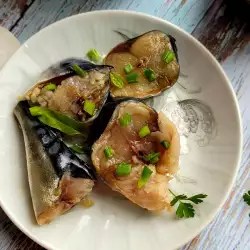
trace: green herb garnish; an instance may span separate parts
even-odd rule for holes
[[[56,84],[50,83],[48,84],[43,88],[50,90],[50,91],[54,91],[57,87]]]
[[[94,115],[96,106],[94,102],[87,100],[84,102],[84,111],[88,113],[88,114],[92,116]]]
[[[243,198],[247,205],[248,204],[250,207],[250,190],[244,194],[243,197]]]
[[[169,190],[174,197],[175,198],[171,201],[170,205],[173,206],[177,203],[178,203],[178,207],[176,211],[176,216],[179,218],[187,218],[194,217],[195,213],[195,211],[192,204],[190,203],[183,202],[183,200],[186,201],[190,201],[196,204],[202,203],[204,198],[208,197],[207,196],[206,194],[199,194],[189,197],[183,194],[181,195],[175,195],[169,188]]]
[[[80,65],[74,64],[72,67],[72,68],[75,72],[77,74],[82,77],[85,77],[87,74],[88,73],[79,66]]]
[[[49,114],[47,114],[45,115],[39,116],[38,118],[42,123],[47,125],[51,127],[59,130],[66,134],[71,135],[75,135],[80,134],[80,132],[59,121],[55,119],[54,118],[54,117]]]
[[[82,146],[80,146],[76,144],[75,144],[71,146],[70,145],[70,149],[71,149],[75,152],[79,154],[83,154],[84,153],[84,149],[83,151],[84,147]]]
[[[119,176],[126,176],[130,174],[131,170],[131,164],[125,163],[121,163],[117,166],[116,171],[116,175]]]
[[[166,63],[168,64],[169,63],[173,61],[175,57],[175,55],[173,51],[169,50],[168,50],[164,52],[162,56],[162,60]]]
[[[246,192],[243,196],[243,198],[246,204],[248,204],[250,207],[250,190],[247,191],[249,192]],[[250,217],[250,212],[249,215]]]
[[[128,83],[134,83],[138,82],[138,73],[132,73],[127,75],[126,74],[126,79]]]
[[[164,141],[161,141],[161,144],[166,150],[169,149],[170,145],[170,142],[166,140],[162,140]]]
[[[115,154],[114,153],[113,149],[109,146],[107,146],[104,150],[105,157],[108,159],[113,158],[111,157]]]
[[[146,125],[140,129],[139,134],[139,135],[141,138],[146,136],[150,134],[150,130],[148,126],[149,125]]]
[[[121,126],[127,126],[131,123],[132,119],[132,116],[129,114],[127,113],[123,115],[119,120]]]
[[[157,163],[160,159],[160,153],[152,153],[148,154],[148,155],[144,157],[144,160],[151,163],[152,164],[153,164]]]
[[[100,54],[98,53],[96,49],[92,49],[88,51],[87,54],[87,55],[89,59],[90,60],[94,62],[98,62],[101,58]]]
[[[110,79],[113,85],[119,88],[123,88],[124,85],[122,77],[118,74],[113,72],[111,72],[110,75]]]
[[[137,184],[138,188],[140,188],[144,186],[148,181],[153,172],[149,167],[146,166],[145,165],[139,180]]]
[[[30,108],[29,109],[32,116],[37,116],[38,118],[41,122],[66,134],[71,135],[83,134],[83,131],[85,131],[84,133],[88,131],[88,129],[85,124],[82,123],[74,119],[69,116],[53,111],[49,109],[38,106],[34,106]]]
[[[124,67],[124,71],[127,75],[128,74],[133,70],[133,67],[130,63],[128,64]]]
[[[147,69],[144,69],[144,75],[150,82],[156,79],[156,76],[153,70],[149,68],[145,68]]]

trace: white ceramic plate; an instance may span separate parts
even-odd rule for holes
[[[6,62],[14,53],[20,46],[20,42],[14,37],[12,33],[7,30],[7,29],[0,27],[0,38],[1,36],[0,43],[0,70]]]
[[[123,250],[152,250],[173,249],[179,247],[190,240],[202,230],[212,219],[223,204],[233,184],[238,168],[241,152],[242,132],[238,105],[229,81],[219,64],[205,48],[191,36],[175,26],[162,20],[142,14],[120,11],[102,11],[83,14],[71,17],[49,26],[32,37],[18,50],[1,71],[0,112],[0,153],[1,157],[0,196],[1,206],[16,225],[33,240],[46,248],[54,249]],[[178,82],[170,92],[149,101],[157,110],[162,110],[175,122],[181,135],[181,147],[180,170],[175,180],[171,182],[171,189],[177,193],[195,194],[200,193],[209,194],[204,203],[196,207],[196,216],[191,219],[176,219],[174,213],[167,213],[161,216],[153,215],[114,195],[103,195],[97,192],[92,195],[96,205],[88,209],[78,206],[48,225],[40,227],[35,223],[28,185],[23,140],[12,113],[17,97],[33,84],[40,73],[53,63],[69,57],[84,57],[89,48],[95,48],[99,51],[106,53],[124,38],[115,31],[121,32],[129,38],[153,29],[159,29],[172,35],[177,40],[181,69],[181,75]]]

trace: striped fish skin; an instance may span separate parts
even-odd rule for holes
[[[38,225],[46,224],[52,221],[57,216],[62,214],[71,208],[83,199],[86,195],[92,191],[96,177],[95,172],[91,166],[79,158],[59,139],[54,131],[47,126],[42,124],[37,118],[31,116],[29,112],[29,106],[27,101],[20,101],[14,109],[14,113],[21,127],[24,139],[27,163],[28,177],[33,206]]]

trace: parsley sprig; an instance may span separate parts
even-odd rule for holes
[[[250,206],[250,190],[247,191],[249,192],[246,192],[243,196],[244,201]]]
[[[248,204],[250,207],[250,190],[247,191],[249,192],[246,192],[243,196],[243,198],[246,204]],[[250,212],[249,215],[250,217]]]
[[[179,195],[174,194],[170,189],[169,190],[174,197],[170,204],[172,206],[173,206],[177,203],[178,203],[178,207],[176,211],[176,216],[179,218],[189,218],[194,217],[195,213],[195,211],[192,204],[189,202],[193,202],[194,204],[198,204],[203,202],[203,199],[207,197],[207,195],[205,194],[199,194],[189,197],[183,194]],[[189,201],[188,203],[182,201]]]

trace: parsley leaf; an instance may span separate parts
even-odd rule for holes
[[[180,200],[181,200],[185,199],[184,200],[188,197],[185,195],[177,195],[179,196],[175,196],[173,200],[171,201],[170,205],[173,206]]]
[[[193,196],[188,198],[187,200],[191,201],[196,204],[202,203],[204,201],[202,199],[206,198],[208,196],[205,194],[197,194],[199,195],[195,195]]]
[[[188,203],[186,203],[180,202],[178,207],[176,211],[176,213],[177,217],[181,218],[186,217],[184,218],[189,218],[194,217],[195,213],[195,211],[192,204]]]
[[[195,211],[192,204],[188,203],[181,203],[184,204],[183,210],[185,218],[187,218],[194,217],[195,213]]]
[[[184,205],[185,207],[184,203],[180,202],[180,203],[176,211],[176,213],[177,217],[182,218],[184,217]]]
[[[207,197],[207,195],[205,194],[199,194],[189,197],[183,194],[181,195],[175,195],[169,188],[169,190],[172,194],[174,197],[170,204],[172,206],[173,206],[177,203],[178,203],[178,207],[176,211],[176,216],[179,218],[189,218],[194,217],[195,213],[193,206],[190,202],[192,202],[195,204],[198,204],[203,202],[202,198],[203,199]],[[184,201],[191,201],[188,203],[182,201],[186,200]],[[249,202],[250,200],[250,195],[249,197]]]
[[[244,194],[243,197],[244,201],[250,206],[250,190]]]

